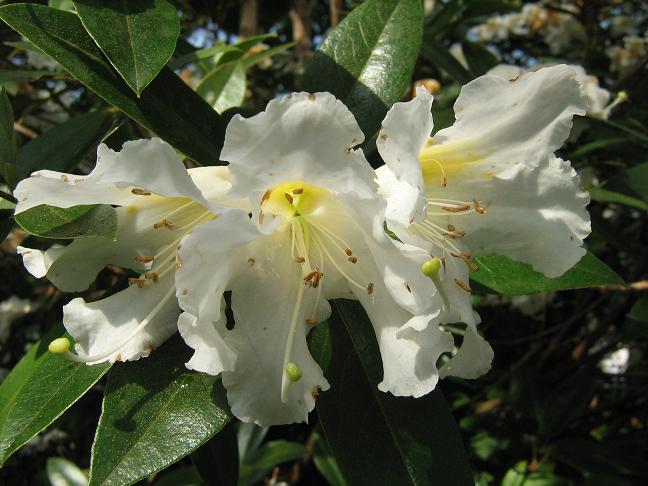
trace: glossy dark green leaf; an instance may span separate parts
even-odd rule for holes
[[[224,136],[225,124],[218,114],[178,77],[170,70],[164,67],[139,98],[113,70],[84,28],[77,16],[71,13],[33,4],[16,4],[0,7],[0,18],[55,60],[81,82],[104,99],[196,161],[205,164],[217,164]]]
[[[219,114],[230,108],[239,106],[244,102],[246,87],[246,79],[245,68],[241,62],[232,62],[219,66],[207,75],[196,88],[196,92],[202,96]]]
[[[47,238],[66,239],[75,238],[79,236],[115,238],[118,225],[115,209],[108,205],[82,205],[65,208],[43,205],[39,205],[15,215],[15,220],[23,229],[31,234]]]
[[[187,370],[184,365],[193,351],[176,335],[145,359],[117,365],[110,375],[106,388],[102,412],[92,450],[90,485],[119,485],[130,484],[170,465],[193,451],[222,429],[230,419],[225,392],[219,377]]]
[[[16,145],[13,124],[14,123],[12,107],[4,88],[0,88],[0,174],[5,178],[6,169],[15,163],[16,149]]]
[[[115,109],[104,109],[87,113],[54,127],[21,147],[18,153],[16,163],[18,172],[21,178],[28,176],[31,172],[42,169],[47,169],[62,172],[69,172],[77,166],[89,152],[96,149],[97,145],[106,138],[123,123],[125,117]]]
[[[648,210],[648,203],[641,199],[619,192],[609,190],[599,187],[592,187],[588,188],[592,200],[600,202],[621,204],[644,210]]]
[[[326,440],[318,432],[313,432],[311,438],[313,446],[313,460],[317,469],[327,481],[330,486],[347,486],[347,483],[341,472]]]
[[[451,0],[446,3],[439,2],[436,6],[439,7],[435,14],[427,23],[425,30],[425,36],[436,36],[448,28],[455,22],[460,19],[462,14],[467,7],[465,0]]]
[[[210,486],[237,486],[239,475],[239,453],[237,439],[237,425],[236,421],[232,420],[216,435],[209,440],[191,454],[191,458],[194,465],[205,483]]]
[[[444,71],[460,83],[465,84],[472,80],[470,72],[455,59],[446,47],[441,42],[430,37],[426,36],[423,41],[421,52],[424,58],[437,68]]]
[[[468,41],[464,41],[462,44],[462,50],[468,64],[474,78],[482,75],[500,63],[499,59],[481,43]]]
[[[68,360],[60,355],[49,353],[47,349],[49,342],[63,333],[62,326],[58,326],[50,335],[33,345],[0,385],[0,465],[4,463],[10,455],[50,424],[90,389],[111,366],[107,364],[90,366]]]
[[[180,23],[174,4],[167,0],[141,0],[137,1],[117,0],[75,0],[76,11],[87,31],[130,87],[139,95],[161,70],[173,54],[180,31]]]
[[[44,76],[50,76],[56,73],[52,71],[46,70],[17,70],[0,70],[0,85],[7,83],[13,83],[34,80],[36,80]]]
[[[471,280],[481,285],[474,290],[507,295],[521,295],[562,290],[583,288],[611,284],[624,284],[623,279],[607,265],[595,256],[588,252],[576,265],[561,276],[556,278],[549,278],[536,271],[528,264],[515,261],[503,256],[486,256],[474,260],[480,268],[477,272],[471,272]]]
[[[377,385],[382,379],[382,365],[373,329],[363,309],[357,302],[339,300],[332,303],[333,314],[327,323],[316,326],[311,341],[311,351],[322,367],[331,385],[331,389],[320,394],[316,403],[320,423],[339,466],[348,483],[352,485],[383,484],[396,485],[473,485],[472,475],[456,423],[439,388],[419,399],[398,397],[378,391]]]
[[[329,91],[345,103],[355,116],[367,139],[376,132],[389,107],[401,98],[408,86],[418,54],[422,35],[422,6],[420,0],[369,0],[358,6],[330,33],[307,67],[303,84],[308,91]]]

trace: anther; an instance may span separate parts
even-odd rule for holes
[[[472,200],[475,211],[479,213],[480,214],[485,214],[486,210],[486,209],[480,206],[479,203],[476,198],[473,197]]]
[[[292,204],[293,204],[293,198],[290,194],[286,193],[284,193],[284,195],[289,203]]]
[[[154,229],[159,229],[163,227],[170,229],[175,229],[176,225],[173,224],[165,218],[153,224]]]
[[[465,283],[459,279],[457,278],[453,278],[454,282],[463,290],[469,293],[471,292],[471,288]]]
[[[65,175],[61,175],[61,177],[62,181],[67,183],[68,181],[69,183],[69,178]]]
[[[135,285],[139,288],[144,288],[145,286],[145,281],[140,279],[141,278],[129,278],[128,280],[128,284],[131,285]]]
[[[447,187],[447,178],[444,176],[442,176],[441,185],[442,189],[443,188]]]
[[[308,287],[316,288],[319,286],[320,280],[323,276],[323,272],[322,274],[319,270],[314,270],[304,277],[304,281],[305,285],[310,286]]]
[[[145,278],[153,281],[153,282],[157,282],[159,277],[159,276],[157,272],[148,272],[144,274],[144,276]]]
[[[151,192],[147,191],[144,189],[136,187],[134,187],[131,191],[133,194],[138,195],[147,196],[151,195]]]
[[[250,257],[247,261],[250,266],[254,266],[255,262],[256,262],[254,258]]]
[[[297,263],[301,263],[300,264],[305,262],[305,258],[301,256],[297,256],[294,258]]]
[[[432,259],[427,261],[422,264],[421,269],[423,274],[428,277],[433,279],[437,277],[442,265],[442,261],[437,257],[433,257]]]
[[[447,236],[451,238],[460,238],[466,235],[464,231],[457,230],[453,230],[455,231],[450,231],[446,233],[444,233],[444,236]]]
[[[369,283],[366,290],[369,295],[373,294],[374,288],[374,283]]]
[[[286,375],[291,382],[295,382],[299,381],[302,377],[303,373],[301,369],[296,363],[292,362],[288,362],[285,366]]]
[[[453,207],[442,206],[441,209],[442,210],[455,213],[462,212],[470,210],[470,206],[467,204],[462,204],[464,205],[452,206]]]
[[[459,252],[460,253],[450,252],[450,253],[452,256],[466,260],[470,260],[471,258],[471,254],[467,252],[463,251]]]
[[[473,260],[469,259],[468,260],[464,260],[467,266],[473,271],[478,271],[480,267],[476,264],[475,264]]]
[[[351,257],[353,254],[352,250],[350,248],[346,248],[345,250],[345,254],[349,257]]]
[[[318,322],[313,316],[308,316],[310,317],[306,318],[306,322],[310,327],[315,326],[319,323]]]
[[[296,195],[301,194],[305,191],[304,190],[302,187],[297,187],[299,188],[294,188],[292,191],[292,193]]]
[[[149,263],[153,261],[154,260],[154,256],[136,256],[134,260],[140,263]]]
[[[357,263],[357,257],[353,256],[349,257],[348,257],[347,261],[348,259],[349,262],[354,264]]]
[[[67,353],[70,347],[70,340],[64,337],[60,337],[51,341],[48,347],[49,351],[55,354],[62,354]]]

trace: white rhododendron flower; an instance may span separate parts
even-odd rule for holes
[[[463,345],[457,354],[442,367],[441,374],[469,378],[478,376],[489,369],[492,353],[490,347],[476,331],[478,316],[473,312],[470,300],[469,269],[477,270],[472,256],[499,254],[528,263],[549,277],[559,276],[575,264],[586,253],[581,244],[590,231],[589,217],[585,207],[589,200],[570,164],[553,155],[569,134],[573,115],[583,115],[588,105],[577,70],[563,65],[523,74],[513,81],[487,74],[464,86],[455,105],[456,124],[430,137],[432,122],[431,112],[432,96],[422,89],[411,102],[395,104],[387,114],[377,141],[378,150],[387,164],[377,170],[380,185],[389,202],[386,214],[388,227],[403,241],[427,249],[441,268],[429,274],[437,281],[443,300],[443,322],[461,321],[467,324]]]
[[[385,377],[378,387],[395,395],[420,396],[433,389],[439,377],[435,360],[452,346],[451,339],[432,325],[427,332],[410,332],[410,328],[423,328],[438,315],[440,304],[428,296],[435,292],[433,283],[421,273],[421,264],[428,258],[426,252],[410,246],[401,248],[384,233],[383,218],[386,202],[378,193],[375,174],[359,149],[352,148],[364,140],[363,134],[349,110],[330,93],[296,93],[268,104],[266,111],[246,120],[237,114],[229,124],[221,158],[230,162],[233,197],[250,196],[252,215],[233,211],[194,230],[185,240],[179,253],[184,264],[177,273],[178,298],[184,311],[179,322],[180,333],[195,352],[187,367],[213,374],[221,373],[233,414],[242,420],[265,425],[305,421],[319,391],[330,387],[321,370],[308,351],[306,337],[310,329],[330,315],[329,299],[345,298],[358,299],[372,321],[382,356]],[[230,290],[234,325],[229,329],[224,310],[223,292]]]
[[[26,267],[36,278],[45,276],[62,291],[70,292],[86,290],[99,271],[109,264],[132,269],[142,275],[129,279],[129,288],[96,302],[88,303],[81,298],[75,298],[64,307],[64,325],[76,341],[76,355],[66,353],[73,359],[90,363],[121,360],[133,360],[148,354],[176,331],[179,313],[174,280],[177,267],[182,263],[176,253],[183,237],[198,225],[213,219],[224,209],[218,204],[229,188],[227,169],[222,167],[209,167],[187,170],[172,148],[159,139],[127,142],[119,153],[102,144],[98,148],[96,168],[87,176],[60,173],[47,170],[38,171],[18,184],[14,194],[18,200],[16,214],[43,204],[64,208],[87,204],[108,204],[117,206],[118,229],[115,240],[104,237],[77,237],[66,247],[54,247],[46,251],[19,247]],[[66,352],[67,341],[59,341],[52,350]]]

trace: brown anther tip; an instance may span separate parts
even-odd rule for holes
[[[168,229],[176,229],[177,227],[177,226],[165,219],[164,222],[164,226]]]
[[[444,234],[444,236],[447,236],[451,238],[460,238],[466,235],[464,231],[457,230],[453,230],[455,231],[450,231]]]
[[[263,205],[270,197],[273,190],[274,189],[268,189],[264,194],[261,200],[261,203],[259,204]]]
[[[250,266],[254,266],[254,265],[256,261],[253,257],[249,257],[247,261]]]
[[[61,175],[61,177],[62,181],[67,183],[68,181],[69,183],[69,178],[65,175]]]
[[[324,274],[318,270],[314,270],[304,277],[304,281],[305,285],[306,285],[313,288],[317,288],[319,285],[319,283]]]
[[[449,212],[457,213],[458,212],[462,212],[470,210],[470,206],[466,204],[462,205],[449,207],[441,207],[442,210]]]
[[[136,187],[132,188],[131,192],[136,195],[148,196],[151,195],[151,192],[147,191],[144,189]]]
[[[367,290],[367,292],[370,296],[373,293],[374,289],[374,283],[369,283],[366,290]]]
[[[293,198],[290,194],[286,193],[284,193],[284,195],[287,200],[290,204],[293,204]]]
[[[301,194],[304,192],[304,189],[300,187],[296,188],[295,187],[292,191],[292,193],[296,195]]]
[[[188,289],[183,289],[182,291],[182,295],[187,295],[188,291]]]
[[[149,263],[153,261],[154,260],[154,256],[136,256],[134,260],[140,263]]]
[[[353,256],[349,257],[348,257],[347,261],[348,259],[349,262],[354,264],[357,263],[357,257]]]
[[[471,254],[467,252],[463,251],[462,251],[458,253],[450,252],[450,253],[452,256],[466,260],[468,260],[471,258]]]
[[[157,282],[159,277],[158,273],[156,272],[148,272],[144,274],[145,278],[148,279],[152,280],[153,282]]]
[[[384,133],[380,135],[380,137],[382,140],[386,140],[388,139],[388,135]]]
[[[480,206],[479,203],[476,198],[472,198],[472,201],[475,211],[479,213],[480,214],[485,214],[486,210],[486,209]]]
[[[350,257],[351,255],[352,257],[353,253],[351,249],[350,248],[346,248],[345,250],[345,254]]]
[[[263,211],[260,211],[259,214],[259,219],[258,217],[259,223],[259,224],[263,224],[264,216],[264,215]]]
[[[410,287],[408,283],[408,281],[407,283],[405,280],[404,285],[407,291],[411,293],[412,292]]]
[[[465,283],[459,279],[457,278],[453,278],[454,282],[463,290],[469,293],[471,292],[471,288]]]
[[[145,285],[145,281],[140,279],[141,278],[129,278],[128,280],[128,284],[131,285],[135,285],[139,288],[143,288]]]
[[[447,179],[444,175],[444,177],[442,177],[441,186],[443,188],[447,187]]]
[[[165,219],[163,219],[153,224],[154,229],[159,229],[166,226],[167,224],[167,220]]]
[[[456,229],[454,225],[450,224],[448,224],[447,227],[449,231],[455,231]]]
[[[480,267],[471,260],[469,258],[468,260],[464,260],[467,266],[473,271],[478,271]]]
[[[296,262],[301,264],[305,262],[305,258],[301,256],[296,256],[295,259]]]
[[[306,319],[306,323],[310,326],[314,326],[318,324],[318,321],[314,318],[316,317],[311,316],[307,318]]]

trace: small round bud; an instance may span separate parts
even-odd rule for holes
[[[70,346],[70,342],[67,338],[61,337],[51,341],[48,347],[49,351],[56,354],[62,354],[68,352]]]
[[[627,92],[623,91],[621,91],[617,93],[617,98],[620,102],[624,102],[628,100],[628,97]]]
[[[299,381],[302,377],[303,373],[301,369],[298,365],[293,362],[287,362],[285,368],[286,374],[291,382],[295,382]]]
[[[430,278],[435,278],[438,274],[441,267],[441,261],[438,257],[433,257],[432,259],[423,263],[421,269],[424,275]]]

